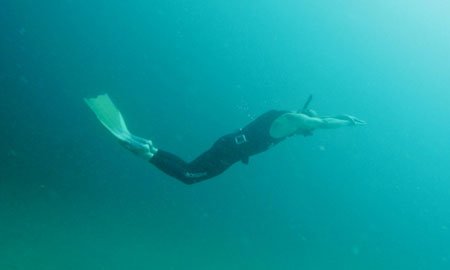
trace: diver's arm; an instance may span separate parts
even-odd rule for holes
[[[364,125],[367,123],[366,122],[353,116],[344,114],[344,115],[320,117],[324,122],[323,127],[320,127],[326,129],[343,127],[344,126],[349,126]]]
[[[301,134],[305,136],[311,135],[313,130],[320,129],[332,129],[347,126],[364,125],[365,122],[355,117],[348,115],[332,116],[320,117],[313,114],[311,116],[303,113],[286,113],[281,116],[273,122],[270,129],[270,133],[271,137],[276,138],[284,138],[291,135],[296,134]]]
[[[326,117],[322,118],[319,118],[322,120],[322,124],[317,128],[324,129],[333,129],[342,127],[349,126],[353,125],[353,122],[349,120],[342,119],[331,117]]]
[[[327,129],[338,128],[344,126],[348,126],[352,124],[351,120],[338,117],[325,117],[311,116],[301,113],[288,113],[280,117],[280,122],[284,124],[286,127],[290,126],[292,130],[298,130],[309,131],[317,129]]]
[[[276,138],[284,138],[291,135],[296,134],[310,135],[313,130],[320,128],[324,125],[325,121],[318,117],[312,117],[305,114],[299,113],[286,113],[281,116],[273,122],[270,129],[270,133],[271,137]]]

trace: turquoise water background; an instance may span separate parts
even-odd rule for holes
[[[84,0],[5,0],[0,3],[0,133],[0,270],[45,269],[396,269],[450,269],[450,106],[450,18],[450,2],[442,0],[418,1],[303,1],[244,1],[156,0],[152,1]],[[185,186],[125,151],[99,123],[82,100],[107,91],[123,113],[131,131],[154,141],[155,145],[190,160],[207,148],[220,136],[239,128],[269,109],[299,109],[310,92],[315,95],[311,106],[321,114],[352,113],[369,123],[364,127],[317,131],[314,136],[291,138],[267,152],[251,158],[249,165],[237,164],[221,176],[193,186]]]

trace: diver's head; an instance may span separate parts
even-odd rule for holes
[[[318,117],[318,116],[317,112],[311,109],[307,109],[301,112],[301,113],[306,115],[310,117]]]

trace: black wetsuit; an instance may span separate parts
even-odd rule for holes
[[[289,111],[281,111],[273,110],[263,114],[243,128],[236,132],[223,136],[216,141],[211,148],[189,163],[170,153],[159,149],[156,154],[149,161],[162,171],[169,175],[174,177],[186,184],[193,184],[211,178],[220,174],[236,162],[241,161],[248,165],[249,157],[267,150],[273,145],[278,143],[285,138],[276,139],[270,136],[270,127],[275,119]]]

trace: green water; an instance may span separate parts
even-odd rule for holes
[[[167,0],[145,1],[5,0],[0,3],[0,254],[0,270],[101,269],[450,269],[450,182],[449,165],[450,69],[450,2],[441,0],[414,1],[234,1]],[[352,113],[369,123],[364,127],[319,131],[311,137],[290,138],[269,151],[250,159],[250,165],[237,164],[218,177],[193,186],[185,186],[125,151],[99,123],[83,102],[83,98],[105,92],[109,94],[123,113],[131,131],[154,141],[155,145],[190,160],[209,147],[218,137],[241,127],[269,109],[299,109],[310,92],[315,96],[311,106],[321,114]]]

